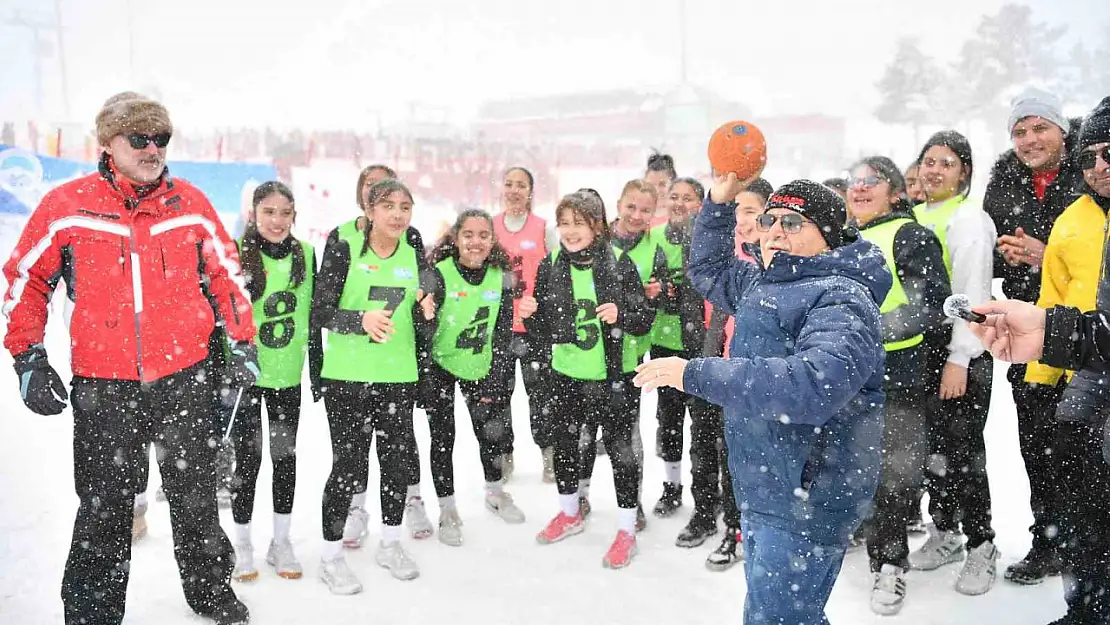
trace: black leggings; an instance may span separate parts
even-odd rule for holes
[[[724,416],[722,408],[699,398],[693,397],[689,407],[691,418],[691,493],[694,499],[696,514],[715,516],[715,508],[719,502],[723,509],[723,520],[728,528],[740,530],[740,514],[735,501],[731,474],[728,465],[728,453],[724,438]]]
[[[910,520],[918,517],[920,488],[928,446],[924,391],[920,388],[887,390],[884,408],[884,424],[880,483],[875,494],[867,545],[872,572],[878,572],[885,563],[904,568],[909,552],[906,527]]]
[[[235,470],[232,507],[234,522],[238,524],[250,523],[252,517],[258,476],[261,465],[263,440],[261,415],[263,399],[266,405],[269,427],[270,454],[273,466],[272,489],[273,509],[276,514],[288,514],[292,512],[296,479],[296,440],[301,406],[301,385],[279,389],[272,389],[253,386],[245,389],[232,427],[232,437],[235,447]]]
[[[1103,456],[1103,422],[1060,422],[1056,424],[1054,435],[1056,441],[1053,456],[1059,459],[1057,469],[1062,512],[1061,535],[1065,539],[1062,552],[1065,566],[1064,579],[1065,599],[1068,605],[1068,613],[1080,625],[1110,622],[1110,524],[1106,523],[1110,515],[1110,465]],[[1106,417],[1101,414],[1098,421],[1105,421]]]
[[[542,449],[554,444],[548,416],[546,385],[546,376],[550,362],[542,360],[536,350],[531,346],[527,333],[514,333],[511,343],[512,362],[508,380],[508,395],[510,399],[515,387],[516,382],[515,365],[519,361],[525,389],[528,399],[531,433],[535,444]],[[515,440],[510,403],[506,401],[502,410],[505,433],[503,440],[502,453],[513,454]]]
[[[324,395],[329,424],[333,457],[332,469],[325,486],[322,503],[322,520],[323,536],[326,541],[341,540],[353,493],[366,491],[364,476],[368,476],[368,452],[374,434],[378,437],[377,451],[381,474],[380,493],[383,522],[389,526],[399,526],[402,521],[407,490],[412,474],[411,469],[416,452],[412,421],[416,383],[388,383],[378,384],[329,380],[324,380],[325,391]]]
[[[968,368],[966,393],[957,399],[941,400],[938,395],[940,378],[947,354],[946,349],[932,349],[928,358],[929,366],[925,391],[930,455],[926,466],[925,481],[930,497],[929,511],[939,531],[964,531],[970,549],[996,537],[991,525],[991,498],[987,473],[984,433],[990,403],[994,361],[987,353],[973,360]]]
[[[604,442],[612,464],[618,507],[627,509],[637,507],[639,496],[639,482],[640,468],[632,449],[632,428],[639,415],[640,391],[632,386],[631,376],[617,382],[580,380],[553,373],[551,379],[551,416],[554,436],[554,468],[559,493],[565,495],[578,493],[579,471],[592,473],[593,463],[579,458],[586,453],[595,454],[594,448],[580,453],[583,427],[590,432],[602,427]]]
[[[661,450],[661,457],[664,462],[681,462],[683,453],[683,427],[690,396],[672,387],[660,387],[658,391],[657,418],[659,429],[659,439]],[[667,357],[681,357],[689,359],[690,355],[658,346],[652,346],[651,351],[652,360]],[[695,442],[691,440],[691,454]]]
[[[428,417],[431,441],[430,461],[434,486],[438,497],[454,496],[454,477],[453,454],[456,432],[454,413],[455,401],[455,383],[459,382],[471,419],[472,427],[479,444],[479,451],[486,483],[498,482],[502,479],[501,456],[505,431],[501,417],[503,413],[503,400],[492,403],[483,403],[478,392],[481,382],[459,379],[433,363],[427,372],[427,377],[421,380],[424,397],[424,407]]]

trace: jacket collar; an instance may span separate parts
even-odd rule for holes
[[[157,182],[146,185],[137,186],[120,173],[107,152],[102,152],[98,164],[98,172],[114,191],[122,197],[128,210],[157,215],[162,214],[163,202],[143,201],[158,198],[173,189],[174,185],[167,166],[164,170],[162,175]]]

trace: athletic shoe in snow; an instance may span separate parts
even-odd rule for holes
[[[1005,574],[1005,579],[1021,585],[1035,585],[1041,583],[1046,577],[1060,575],[1062,571],[1062,563],[1058,552],[1054,549],[1041,548],[1034,546],[1022,560],[1007,567]]]
[[[542,481],[545,483],[555,483],[556,479],[554,469],[554,462],[553,453],[554,451],[552,447],[548,447],[542,449],[543,466]]]
[[[250,621],[249,611],[243,603],[234,597],[232,600],[220,606],[209,611],[198,611],[199,615],[212,619],[216,625],[248,625]]]
[[[681,531],[676,540],[676,546],[683,548],[693,548],[701,545],[711,536],[717,534],[717,526],[715,517],[699,513],[695,513],[691,518],[685,528]]]
[[[502,454],[501,462],[502,476],[503,483],[508,483],[510,480],[515,470],[514,458],[512,453]]]
[[[147,510],[147,505],[143,504],[134,506],[133,517],[132,540],[134,542],[144,538],[148,531],[148,525],[145,517]]]
[[[887,616],[897,614],[903,607],[906,591],[905,571],[900,567],[890,564],[883,564],[880,571],[873,573],[873,587],[870,602],[871,609],[875,614]]]
[[[392,576],[399,580],[411,580],[419,577],[419,570],[416,564],[405,551],[399,541],[388,544],[380,543],[374,559],[378,565],[389,570]]]
[[[254,563],[253,556],[253,547],[250,543],[241,544],[234,544],[234,550],[235,564],[232,573],[232,579],[239,582],[250,582],[256,580],[259,576],[259,572]]]
[[[421,497],[410,497],[407,502],[404,512],[405,519],[412,538],[419,540],[425,539],[433,535],[434,529],[427,515],[424,502]]]
[[[343,532],[343,547],[350,549],[358,549],[362,547],[362,543],[368,534],[368,523],[369,515],[365,508],[358,506],[352,506],[349,509]]]
[[[927,533],[926,526],[920,515],[915,519],[910,520],[907,524],[906,530],[908,535],[923,535]]]
[[[278,576],[287,579],[300,579],[303,574],[303,567],[296,557],[291,543],[288,539],[280,540],[271,540],[266,557],[267,564],[274,568]]]
[[[510,524],[519,524],[525,522],[525,515],[515,504],[511,495],[503,491],[493,494],[486,493],[485,502],[486,508],[498,515],[501,519]]]
[[[452,508],[446,508],[441,511],[439,522],[439,541],[449,546],[461,546],[463,541],[462,528],[462,522],[456,509]]]
[[[340,556],[334,559],[321,561],[318,575],[320,580],[325,583],[333,594],[342,595],[353,595],[361,592],[363,588],[360,582],[348,565],[344,556]]]
[[[653,510],[654,515],[661,518],[667,518],[673,515],[682,505],[682,498],[683,486],[680,484],[673,484],[668,482],[664,482],[663,487],[663,493]]]
[[[163,503],[167,502],[167,498],[164,491],[163,487],[159,486],[155,493],[155,501]]]
[[[216,494],[217,504],[220,509],[228,509],[231,507],[232,499],[232,492],[225,486],[220,486],[217,490]]]
[[[635,535],[624,530],[620,530],[602,561],[603,567],[607,568],[616,569],[623,568],[629,565],[632,559],[637,554],[637,543]]]
[[[964,558],[965,550],[962,532],[939,532],[933,524],[928,524],[927,529],[929,537],[921,548],[909,554],[908,560],[911,568],[917,570],[934,570],[947,564],[958,562]]]
[[[742,543],[740,536],[740,530],[736,528],[726,528],[722,542],[718,548],[708,555],[705,565],[710,571],[724,571],[744,559]]]
[[[579,495],[579,514],[583,520],[584,519],[588,518],[590,514],[592,509],[589,501],[587,497]]]
[[[636,518],[635,529],[636,533],[643,532],[647,524],[646,520],[646,516],[643,509],[642,503],[637,503],[637,514]]]
[[[584,521],[580,510],[579,515],[571,517],[560,511],[558,515],[553,519],[548,524],[536,537],[538,543],[543,544],[551,544],[562,540],[570,536],[581,533],[584,529]]]
[[[967,558],[955,584],[956,590],[964,595],[980,595],[989,591],[993,585],[996,575],[997,560],[1000,556],[1000,552],[991,541],[986,541],[977,547],[968,551]]]

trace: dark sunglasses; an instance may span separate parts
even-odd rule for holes
[[[866,188],[874,187],[887,179],[877,175],[869,175],[871,176],[857,177],[853,177],[848,180],[848,187],[851,188],[859,186]]]
[[[763,213],[757,217],[756,222],[757,227],[760,231],[769,232],[777,221],[781,223],[783,231],[787,233],[792,234],[800,232],[807,221],[805,217],[796,213],[790,213],[780,216],[769,213]]]
[[[154,135],[138,134],[131,134],[127,135],[128,142],[132,148],[138,150],[145,149],[151,142],[158,148],[165,148],[168,144],[171,138],[171,133],[159,133]]]
[[[1081,170],[1093,169],[1097,162],[1096,157],[1100,155],[1104,163],[1110,164],[1110,146],[1105,146],[1099,150],[1091,151],[1084,151],[1080,152],[1077,158],[1077,163]]]

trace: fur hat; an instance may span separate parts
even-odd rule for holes
[[[138,93],[127,91],[115,95],[106,100],[96,117],[96,134],[99,145],[107,145],[114,136],[136,133],[147,133],[151,134],[164,133],[172,134],[173,128],[167,109],[160,103]]]

